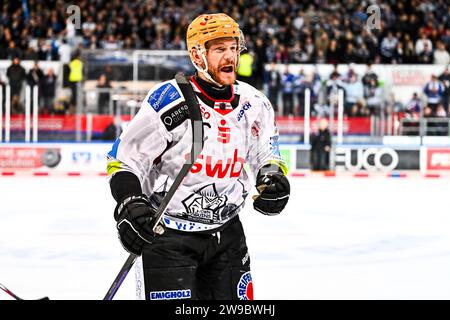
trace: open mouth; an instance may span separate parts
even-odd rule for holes
[[[220,68],[220,71],[226,73],[232,73],[234,71],[234,67],[230,65],[226,65],[228,66],[224,66]]]

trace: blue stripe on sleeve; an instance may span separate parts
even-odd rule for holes
[[[119,137],[114,143],[112,147],[111,151],[108,152],[108,155],[115,158],[117,157],[118,147],[121,141]]]

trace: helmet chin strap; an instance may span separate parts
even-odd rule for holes
[[[191,57],[191,59],[196,70],[204,75],[207,80],[220,87],[225,86],[222,84],[220,84],[212,78],[208,71],[208,65],[207,60],[205,54],[205,52],[202,48],[199,53],[205,66],[206,67],[202,68],[195,63]],[[238,56],[238,62],[236,66],[236,70],[239,64],[239,54]]]
[[[208,65],[206,57],[204,51],[202,50],[200,54],[201,57],[205,66],[206,67],[202,68],[199,66],[193,61],[193,64],[197,71],[201,73],[205,76],[207,80],[220,87],[224,86],[218,83],[218,82],[214,80],[208,72]]]

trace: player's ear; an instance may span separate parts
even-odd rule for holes
[[[191,58],[192,56],[192,61],[197,65],[202,68],[204,68],[204,62],[202,57],[200,53],[196,48],[192,48],[190,52]]]

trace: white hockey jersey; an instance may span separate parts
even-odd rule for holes
[[[163,216],[165,227],[190,232],[206,231],[213,232],[235,216],[244,205],[246,197],[254,184],[247,174],[244,163],[254,177],[262,166],[271,163],[276,163],[285,171],[286,167],[279,151],[277,131],[274,118],[274,112],[269,101],[261,92],[249,85],[239,81],[231,88],[233,93],[231,99],[218,101],[207,96],[192,77],[191,83],[200,105],[204,128],[204,148],[188,174],[184,179],[169,204]],[[135,174],[140,180],[143,192],[149,196],[156,192],[167,192],[189,155],[192,142],[192,132],[188,110],[181,92],[175,80],[171,80],[159,84],[152,88],[143,101],[139,111],[126,127],[108,154],[108,173],[110,177],[120,171],[129,171]],[[213,106],[204,102],[209,99],[214,101]]]

